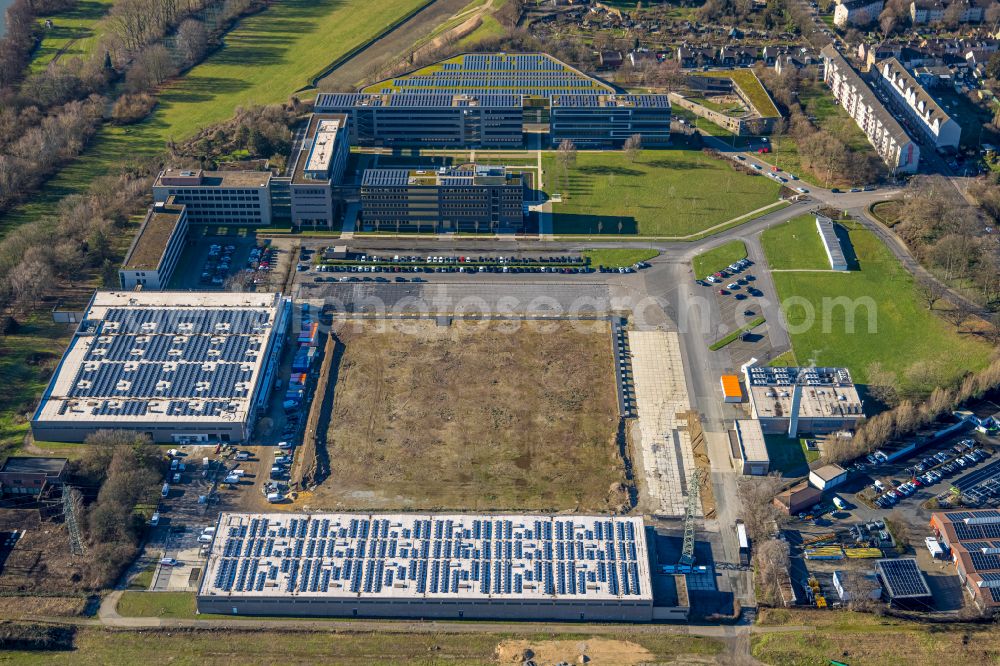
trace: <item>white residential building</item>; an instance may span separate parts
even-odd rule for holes
[[[838,3],[834,12],[834,24],[839,27],[859,25],[866,25],[875,21],[884,8],[884,0],[847,0]]]
[[[984,5],[966,0],[916,0],[910,3],[910,15],[913,25],[942,22],[952,6],[957,4],[959,8],[954,15],[959,23],[978,23],[983,21],[985,14]]]
[[[907,114],[915,126],[919,127],[936,148],[949,147],[958,148],[961,135],[961,126],[949,116],[897,59],[890,58],[878,64],[879,85],[888,92],[891,96]]]
[[[885,108],[871,89],[845,59],[831,44],[821,51],[824,61],[824,80],[830,88],[835,98],[852,117],[881,157],[891,170],[912,173],[917,171],[919,160],[919,147]]]

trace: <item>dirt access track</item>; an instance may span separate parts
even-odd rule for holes
[[[603,321],[457,321],[441,326],[433,320],[337,322],[335,333],[344,347],[332,376],[333,406],[326,442],[330,473],[306,500],[307,510],[515,510],[608,512],[628,508],[623,467],[615,439],[619,423],[609,324]]]

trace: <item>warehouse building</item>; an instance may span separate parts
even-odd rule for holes
[[[992,509],[937,512],[932,514],[931,525],[941,541],[950,551],[960,580],[981,610],[995,612],[1000,609],[1000,511]]]
[[[641,518],[614,516],[468,515],[449,514],[257,514],[223,513],[220,517],[197,597],[198,612],[247,615],[556,620],[649,622],[653,616],[653,598],[645,533]]]
[[[797,437],[801,433],[820,435],[844,429],[852,429],[864,415],[862,403],[847,368],[787,367],[768,367],[749,364],[743,367],[752,416],[759,421],[764,434],[787,433],[789,437]]]
[[[775,505],[786,514],[794,516],[809,511],[815,505],[822,501],[822,491],[809,485],[805,480],[779,493],[774,500]]]
[[[947,114],[944,110],[916,79],[895,57],[880,62],[876,70],[880,76],[876,79],[881,88],[886,91],[896,104],[910,119],[913,125],[920,129],[935,148],[949,148],[958,149],[961,136],[961,126]]]
[[[730,444],[732,457],[741,473],[745,475],[766,475],[769,471],[770,461],[765,438],[758,420],[743,419],[735,421],[733,429],[729,431]]]
[[[927,609],[933,602],[933,596],[923,572],[919,568],[915,558],[900,558],[896,559],[882,559],[875,562],[875,572],[883,593],[883,599],[893,607],[904,608]]]
[[[97,292],[92,299],[30,422],[35,440],[80,442],[99,429],[127,429],[147,433],[155,442],[241,442],[249,439],[258,411],[266,405],[290,319],[291,302],[277,293],[183,292]]]
[[[316,112],[348,114],[352,144],[371,146],[517,148],[523,145],[526,128],[548,130],[550,143],[555,146],[567,138],[580,147],[619,147],[631,136],[638,133],[645,147],[663,146],[669,142],[670,106],[667,95],[627,94],[593,78],[548,55],[537,53],[465,53],[398,77],[375,83],[357,93],[318,94],[315,104]]]
[[[164,203],[156,202],[148,211],[119,271],[121,289],[130,290],[140,287],[145,290],[161,290],[166,288],[175,269],[184,247],[187,236],[188,224],[186,208],[183,204],[177,204],[171,195]]]
[[[849,475],[848,471],[835,463],[831,463],[818,468],[809,472],[809,482],[817,488],[824,491],[837,487],[847,480]]]
[[[916,173],[921,153],[919,147],[890,113],[867,84],[833,45],[827,45],[821,51],[824,62],[824,80],[830,88],[834,97],[851,116],[888,167],[894,172]]]
[[[524,180],[520,174],[508,172],[504,167],[466,165],[457,168],[432,170],[390,169],[366,169],[362,179],[361,195],[363,223],[366,230],[407,230],[445,232],[521,232],[524,226]]]
[[[167,168],[159,173],[153,184],[153,197],[156,202],[166,202],[168,198],[173,197],[174,203],[186,205],[189,222],[193,224],[217,224],[221,223],[260,226],[269,226],[271,222],[270,182],[272,174],[267,171],[206,171],[201,169],[183,170]]]

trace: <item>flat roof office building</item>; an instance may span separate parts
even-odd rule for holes
[[[178,262],[186,241],[188,226],[186,207],[181,204],[176,204],[172,195],[164,202],[156,202],[149,210],[131,246],[119,271],[121,289],[132,290],[138,286],[145,290],[160,290],[166,288]]]
[[[200,169],[182,170],[169,168],[160,172],[153,184],[153,196],[155,202],[166,202],[168,198],[173,197],[174,203],[186,205],[188,221],[193,224],[230,224],[260,226],[269,226],[272,219],[270,189],[271,172],[265,171],[205,171]]]
[[[800,434],[826,434],[843,429],[852,429],[864,415],[861,400],[847,368],[785,367],[770,367],[747,365],[744,369],[752,416],[759,421],[764,434],[787,433],[789,437],[796,437]]]
[[[463,54],[398,77],[379,82],[353,94],[336,93],[317,96],[315,111],[349,114],[352,140],[356,145],[501,148],[523,146],[526,127],[549,129],[549,140],[554,147],[567,138],[581,147],[617,147],[634,134],[639,134],[645,146],[667,145],[671,116],[668,96],[619,94],[615,89],[544,53]]]
[[[280,513],[262,514],[224,513],[220,516],[197,599],[199,612],[224,614],[473,619],[485,618],[506,619],[649,622],[653,616],[653,595],[644,527],[640,518],[613,516]]]
[[[891,170],[912,173],[917,171],[920,154],[919,147],[884,106],[868,85],[838,51],[830,44],[820,50],[824,61],[824,80],[830,88],[835,98],[850,115],[886,164]]]
[[[80,442],[99,429],[127,429],[147,433],[155,442],[239,442],[249,439],[258,411],[266,405],[290,319],[291,303],[277,293],[183,292],[96,292],[30,422],[34,438],[43,441]]]
[[[333,189],[342,182],[350,151],[347,123],[349,118],[343,114],[313,114],[309,119],[303,139],[298,150],[293,150],[293,163],[290,170],[289,193],[290,217],[294,225],[333,226],[338,209]]]
[[[363,175],[361,193],[363,224],[366,229],[399,231],[406,230],[449,232],[458,231],[493,232],[521,232],[524,225],[524,184],[522,175],[508,172],[504,167],[489,167],[469,165],[452,169],[428,170],[389,169],[367,169]]]

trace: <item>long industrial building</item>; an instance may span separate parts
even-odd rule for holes
[[[222,513],[197,597],[198,612],[246,615],[352,616],[417,618],[562,620],[644,622],[653,619],[653,593],[644,526],[640,518],[615,516],[474,515],[444,514],[264,514]]]
[[[789,437],[795,437],[802,433],[817,435],[826,434],[843,429],[852,429],[864,415],[862,402],[847,368],[797,367],[772,367],[748,365],[743,368],[753,418],[757,419],[764,434],[787,433]]]
[[[367,169],[363,175],[361,191],[363,225],[366,230],[408,230],[444,232],[462,231],[515,233],[524,230],[524,183],[521,174],[508,172],[504,167],[469,165],[452,169],[428,170],[386,169]]]
[[[939,538],[950,551],[959,578],[977,605],[984,611],[995,612],[1000,609],[1000,511],[992,509],[978,509],[941,512],[932,513],[931,524]]]
[[[168,197],[165,202],[156,202],[148,211],[119,271],[121,289],[130,290],[140,287],[145,290],[161,290],[167,287],[175,269],[186,242],[188,226],[186,207],[175,202],[173,197]]]
[[[126,429],[147,433],[155,442],[240,442],[249,439],[258,411],[266,405],[291,315],[291,302],[278,293],[136,292],[96,292],[31,420],[33,438],[43,441],[80,442],[99,429]]]
[[[357,93],[320,94],[315,101],[316,112],[349,114],[352,141],[355,145],[384,146],[514,148],[523,146],[525,130],[548,130],[549,140],[554,147],[567,138],[581,148],[620,147],[631,135],[640,135],[643,146],[652,147],[668,145],[671,116],[667,95],[618,93],[614,88],[587,75],[544,53],[491,54],[463,54],[392,79],[376,83]]]
[[[890,170],[911,173],[917,172],[920,154],[919,147],[884,106],[867,84],[833,45],[827,45],[821,51],[824,62],[824,80],[830,88],[834,97],[855,121]]]

